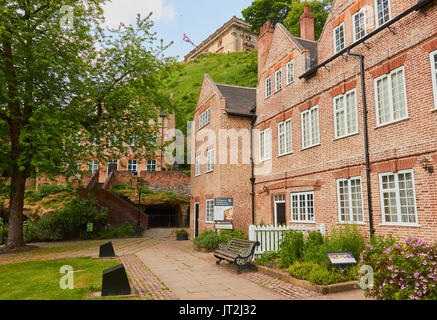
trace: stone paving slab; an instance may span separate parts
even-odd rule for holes
[[[191,241],[180,242],[172,240],[163,242],[155,246],[147,248],[136,254],[152,272],[162,280],[179,299],[185,300],[276,300],[297,299],[315,297],[319,293],[311,292],[251,270],[244,270],[241,275],[237,275],[235,266],[224,263],[216,266],[215,259],[211,253],[205,253],[194,250]]]

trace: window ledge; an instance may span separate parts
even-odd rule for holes
[[[350,137],[355,136],[360,134],[360,132],[356,132],[356,133],[349,134],[347,135],[334,138],[333,141],[335,141],[343,139]]]
[[[320,146],[321,146],[321,143],[314,145],[303,148],[299,151],[302,151],[307,150],[313,148]]]
[[[214,224],[214,222],[205,221],[205,224],[209,224],[210,225]]]
[[[336,225],[359,225],[364,226],[367,224],[363,222],[337,222]]]
[[[294,83],[295,81],[294,80],[292,81],[291,82],[286,84],[286,86],[288,86]]]
[[[277,156],[277,158],[279,158],[293,154],[293,151],[290,151],[292,152],[285,153]]]
[[[404,227],[413,227],[420,228],[421,226],[422,225],[411,223],[382,223],[378,225],[381,226],[387,226]]]
[[[211,173],[215,171],[213,170],[209,171],[206,171],[205,174]]]
[[[380,128],[385,127],[390,125],[399,123],[400,122],[406,121],[410,119],[409,115],[408,117],[403,118],[398,120],[387,123],[382,124],[378,125],[375,127],[374,128],[375,130]]]
[[[282,86],[279,90],[275,90],[275,94],[280,92],[282,90]]]
[[[433,109],[432,108],[431,112],[437,112],[437,107]]]
[[[314,220],[313,222],[309,221],[289,221],[290,224],[309,224],[316,225],[316,223]]]

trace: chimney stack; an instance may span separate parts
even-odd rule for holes
[[[268,21],[261,27],[260,32],[260,36],[259,36],[257,45],[258,51],[258,76],[260,76],[266,61],[267,55],[273,38],[274,30],[272,26],[271,25],[271,21]]]
[[[300,26],[301,38],[308,40],[314,41],[315,40],[314,31],[314,17],[310,12],[310,10],[309,5],[305,5],[304,8],[304,13],[301,15],[300,20]]]

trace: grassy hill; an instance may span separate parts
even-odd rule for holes
[[[213,54],[201,55],[196,60],[181,63],[171,75],[167,81],[167,85],[170,91],[174,96],[174,105],[176,109],[176,127],[186,133],[187,121],[192,120],[204,74],[208,73],[215,82],[233,85],[255,87],[257,83],[257,51],[242,52],[227,54]]]

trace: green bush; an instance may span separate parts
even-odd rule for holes
[[[25,240],[28,242],[58,240],[68,239],[87,238],[91,236],[86,231],[86,227],[88,223],[93,223],[94,231],[96,235],[102,230],[106,223],[108,213],[107,209],[99,206],[97,201],[93,199],[83,200],[74,197],[71,201],[66,204],[64,208],[54,213],[46,214],[34,222],[27,222],[25,229]]]
[[[304,237],[302,232],[299,232],[292,230],[291,231],[285,232],[282,239],[280,253],[281,265],[283,268],[287,268],[295,262],[301,260],[304,248]]]
[[[104,228],[106,229],[100,231],[99,234],[99,238],[104,239],[125,238],[132,237],[136,235],[136,226],[127,222],[122,225],[123,226],[112,228]]]
[[[198,237],[193,240],[194,244],[198,249],[203,248],[207,249],[208,250],[213,250],[217,249],[220,242],[219,236],[216,232],[211,230],[206,230],[208,231],[201,232]]]
[[[176,235],[179,236],[188,236],[188,232],[185,230],[176,230]]]
[[[232,240],[230,239],[243,239],[247,240],[247,238],[242,230],[223,230],[221,231],[220,232],[219,239],[220,243],[228,243]]]
[[[314,268],[319,267],[319,265],[315,263],[311,262],[295,262],[294,264],[290,266],[288,270],[290,274],[294,277],[299,279],[308,280],[310,274]]]
[[[274,261],[280,258],[280,252],[278,251],[266,251],[259,257],[255,259],[255,263],[264,266],[272,264]]]
[[[360,233],[356,225],[346,225],[341,227],[334,229],[328,241],[325,241],[327,251],[335,252],[339,251],[340,252],[346,251],[347,252],[351,252],[357,261],[359,260],[360,254],[364,249],[365,245],[365,239]]]
[[[113,193],[119,195],[123,195],[128,191],[132,190],[132,187],[128,185],[126,185],[122,183],[116,183],[112,186],[111,191]]]
[[[48,196],[49,195],[59,194],[59,193],[67,191],[72,192],[73,190],[73,186],[68,184],[66,185],[47,184],[43,184],[39,186],[39,190],[37,191],[32,191],[26,192],[25,197],[27,199],[29,199],[35,201],[39,201]]]
[[[311,283],[319,285],[327,285],[341,282],[345,281],[339,270],[335,269],[333,269],[329,270],[322,266],[318,265],[316,265],[311,271],[309,275],[308,274],[308,279]]]

